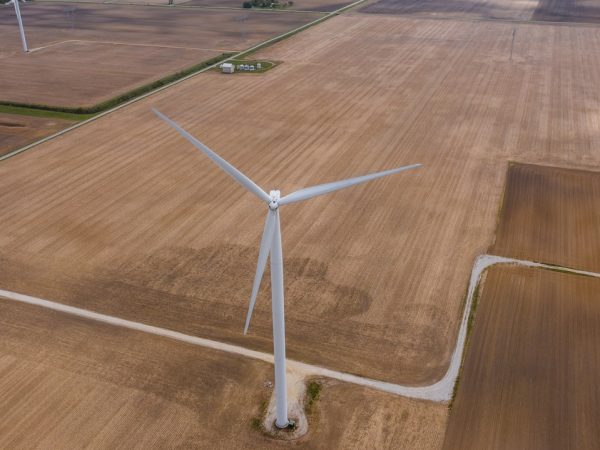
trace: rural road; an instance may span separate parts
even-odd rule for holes
[[[368,378],[291,360],[287,361],[288,370],[307,377],[322,376],[402,396],[439,402],[446,402],[451,399],[455,382],[459,372],[467,334],[467,324],[475,291],[484,270],[491,266],[499,264],[507,264],[537,268],[559,270],[570,273],[600,278],[600,273],[590,272],[529,261],[484,254],[476,258],[471,274],[466,302],[454,351],[447,371],[443,377],[435,383],[427,386],[406,386]],[[230,344],[189,335],[170,330],[66,305],[59,303],[5,290],[0,290],[0,297],[19,302],[33,305],[113,325],[169,338],[195,345],[239,355],[273,364],[273,355]]]

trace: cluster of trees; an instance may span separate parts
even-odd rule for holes
[[[247,0],[243,2],[243,7],[246,8],[258,7],[263,8],[283,8],[294,5],[292,0],[283,1],[277,0]]]

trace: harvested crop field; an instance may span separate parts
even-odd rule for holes
[[[579,22],[596,23],[600,22],[600,5],[597,1],[591,0],[539,0],[538,5],[533,15],[533,20],[560,22]]]
[[[252,43],[256,43],[301,25],[322,16],[318,14],[257,11],[215,10],[187,8],[174,8],[133,5],[55,3],[39,3],[34,2],[24,5],[21,11],[27,27],[28,39],[32,48],[43,47],[53,42],[71,40],[79,40],[100,42],[113,41],[133,44],[191,48],[200,48],[216,50],[242,50]],[[14,13],[0,15],[0,27],[6,27],[6,34],[13,34],[17,44],[19,39]],[[6,43],[2,49],[6,51]],[[9,11],[13,9],[5,6]]]
[[[169,4],[169,0],[103,0],[100,2],[97,0],[58,0],[59,3],[92,3],[115,4],[130,4],[141,5],[164,6],[174,6]],[[53,3],[56,0],[34,0],[37,2]],[[172,3],[176,5],[186,1],[187,0],[174,0]]]
[[[586,168],[599,166],[600,133],[593,115],[600,98],[600,61],[590,56],[600,44],[600,30],[590,27],[406,19],[377,15],[356,14],[338,16],[252,56],[285,62],[275,70],[251,77],[230,77],[208,72],[113,113],[0,164],[0,256],[2,260],[0,287],[265,351],[271,351],[271,317],[267,281],[262,289],[248,337],[242,335],[265,212],[263,207],[149,111],[155,105],[224,156],[266,189],[280,188],[284,194],[305,186],[418,162],[425,167],[282,209],[283,248],[286,261],[288,354],[289,358],[403,384],[426,385],[443,377],[454,346],[466,287],[474,260],[492,244],[509,159]]]
[[[576,23],[600,23],[600,5],[594,0],[451,0],[379,0],[370,2],[359,10],[362,13],[400,15],[450,19],[493,19],[523,21],[569,22]]]
[[[68,107],[90,106],[128,91],[136,87],[197,64],[228,51],[238,51],[309,22],[322,16],[316,13],[278,13],[251,11],[186,9],[147,6],[59,3],[27,3],[22,9],[30,49],[36,49],[28,54],[22,54],[14,12],[10,9],[0,16],[0,33],[9,37],[0,46],[0,60],[2,64],[2,82],[0,86],[0,101]]]
[[[292,5],[282,9],[276,9],[277,12],[293,10],[297,10],[323,12],[331,12],[341,8],[353,2],[350,0],[346,1],[334,0],[295,0]],[[184,0],[178,3],[182,6],[224,7],[241,8],[243,4],[244,0]]]
[[[567,169],[535,165],[511,164],[508,170],[505,194],[500,215],[496,240],[490,251],[494,254],[542,262],[591,271],[600,271],[600,172]]]
[[[281,443],[268,438],[251,426],[253,418],[259,417],[260,403],[269,399],[272,365],[133,331],[110,326],[31,306],[0,299],[0,395],[3,400],[0,406],[0,445],[4,448],[73,448],[92,447],[115,448],[215,448],[216,443],[222,449],[279,448]],[[313,410],[309,434],[301,440],[306,447],[319,449],[379,447],[408,448],[440,448],[447,415],[446,406],[410,400],[323,379],[324,386]],[[380,420],[389,414],[395,415],[392,420]],[[424,423],[428,424],[426,433],[422,432]]]
[[[410,0],[381,0],[372,2],[359,10],[363,13],[401,15],[416,15],[425,17],[440,18],[475,19],[530,20],[537,10],[538,0]]]
[[[0,113],[0,156],[10,151],[24,146],[41,138],[52,134],[71,125],[74,122],[52,118],[34,117]]]
[[[172,49],[153,47],[122,45],[103,43],[70,41],[55,45],[41,51],[28,54],[19,54],[2,60],[4,76],[0,85],[0,100],[28,104],[48,105],[62,107],[90,107],[116,96],[127,92],[138,86],[146,84],[221,54],[214,51],[178,48]],[[56,89],[48,89],[48,86],[56,86]]]
[[[537,269],[504,266],[491,268],[484,285],[466,355],[459,388],[450,415],[444,449],[594,449],[600,447],[600,390],[597,379],[600,368],[600,328],[600,279]]]

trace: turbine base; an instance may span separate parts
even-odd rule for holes
[[[292,431],[296,429],[296,423],[295,421],[290,419],[287,423],[282,426],[278,424],[277,425],[277,421],[274,422],[274,426],[278,429],[283,430],[288,430]]]

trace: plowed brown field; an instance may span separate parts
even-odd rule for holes
[[[526,21],[573,22],[586,23],[600,23],[600,6],[596,0],[374,0],[359,10],[363,13],[403,15],[448,19],[492,19]]]
[[[255,56],[284,61],[274,70],[254,77],[229,77],[216,73],[203,74],[98,120],[0,164],[0,287],[266,351],[271,349],[270,304],[265,283],[248,337],[241,335],[266,210],[149,111],[152,104],[175,119],[267,189],[280,188],[284,194],[301,187],[416,162],[425,167],[281,210],[287,293],[286,314],[289,358],[405,384],[428,384],[442,377],[455,344],[465,290],[474,259],[492,244],[508,160],[596,168],[600,162],[597,106],[600,102],[600,60],[594,56],[600,43],[600,29],[589,27],[427,20],[357,14],[339,16],[282,42]]]
[[[12,150],[23,146],[43,137],[54,133],[69,126],[72,122],[64,120],[53,119],[0,113],[0,156]]]
[[[240,50],[321,17],[318,13],[277,13],[250,11],[188,9],[147,6],[59,3],[27,3],[22,9],[29,47],[36,50],[28,54],[22,53],[13,7],[0,7],[0,34],[3,38],[0,47],[1,78],[0,87],[0,101],[6,101],[68,107],[91,106],[141,85],[199,63],[227,51]]]
[[[600,272],[600,172],[585,171],[533,165],[511,164],[509,167],[502,209],[500,214],[496,241],[490,251],[494,254],[531,260],[592,271]]]
[[[272,381],[272,366],[267,364],[128,330],[113,327],[10,301],[0,300],[0,442],[0,447],[14,449],[47,448],[151,448],[262,449],[281,448],[281,442],[269,439],[251,427],[252,418],[258,417],[261,403],[269,399],[270,391],[266,383]],[[300,442],[306,448],[324,449],[341,448],[440,448],[447,412],[446,406],[410,400],[326,380],[312,417],[310,431]],[[423,423],[428,423],[428,434],[419,432]]]
[[[451,449],[595,449],[600,447],[600,388],[597,382],[600,369],[600,279],[529,268],[495,267],[488,272],[466,355],[459,388],[451,413],[444,448]]]
[[[363,13],[428,16],[439,18],[482,19],[530,20],[535,11],[539,0],[410,0],[379,0],[372,2],[359,10]]]
[[[533,20],[541,20],[559,22],[583,22],[596,23],[600,22],[600,5],[594,0],[540,0],[533,16]]]

